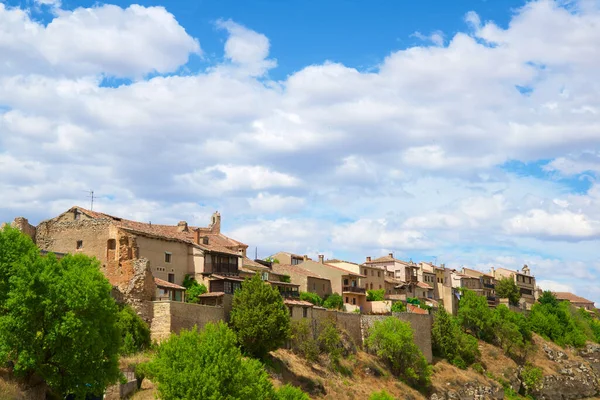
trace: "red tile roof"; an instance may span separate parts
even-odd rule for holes
[[[194,245],[208,251],[212,251],[234,255],[239,255],[238,248],[247,249],[247,245],[230,238],[219,232],[213,232],[210,228],[196,227],[188,226],[187,231],[181,231],[177,225],[165,225],[146,223],[124,219],[107,214],[88,210],[78,206],[74,206],[69,211],[76,209],[93,219],[109,220],[120,228],[133,233],[167,240],[171,240],[183,242]],[[197,232],[202,237],[208,237],[208,244],[196,243],[196,236]]]
[[[272,266],[273,271],[279,274],[287,275],[292,276],[290,275],[294,274],[302,276],[329,280],[313,272],[303,268],[299,265],[283,264],[274,263]]]
[[[417,282],[417,286],[421,288],[429,289],[433,289],[433,287],[426,283],[422,282]]]
[[[198,297],[206,298],[217,297],[221,297],[225,295],[225,293],[223,292],[210,292],[199,295]]]
[[[594,304],[594,302],[568,292],[553,292],[555,296],[558,300],[566,300],[572,303],[583,303]]]
[[[428,311],[421,308],[417,306],[411,304],[407,304],[407,311],[411,313],[426,315],[430,314],[429,313]]]
[[[154,277],[154,281],[155,283],[158,287],[174,289],[181,290],[186,290],[186,288],[182,286]]]
[[[288,298],[284,299],[284,303],[287,305],[294,305],[306,307],[313,307],[313,304],[309,302],[301,300],[287,299]]]

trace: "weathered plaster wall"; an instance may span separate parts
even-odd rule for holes
[[[169,273],[175,273],[175,283],[181,285],[186,274],[190,273],[189,268],[189,258],[188,249],[190,245],[180,242],[163,240],[141,236],[137,236],[136,240],[139,250],[139,254],[150,261],[151,269],[154,276],[167,282]],[[165,252],[171,253],[171,259],[168,264],[165,260]]]
[[[183,329],[191,329],[196,326],[200,329],[210,322],[216,322],[225,320],[224,308],[186,303],[166,301],[157,301],[153,303],[154,317],[151,324],[151,334],[152,340],[162,340],[168,338],[171,332],[177,333]]]

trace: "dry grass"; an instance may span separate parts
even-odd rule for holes
[[[124,356],[119,359],[119,369],[128,369],[131,365],[135,365],[146,362],[150,361],[153,356],[152,352],[143,352],[128,356]]]
[[[132,400],[152,400],[158,398],[156,389],[153,383],[147,379],[144,379],[142,383],[142,388],[133,395]]]
[[[27,398],[25,396],[17,384],[0,378],[0,400],[23,400]]]

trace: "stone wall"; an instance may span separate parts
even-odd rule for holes
[[[12,227],[17,229],[27,235],[33,240],[35,240],[36,232],[36,227],[30,224],[29,223],[27,219],[23,217],[18,217],[14,219],[14,220],[11,224]]]
[[[166,301],[153,301],[154,317],[151,324],[151,339],[159,341],[168,338],[171,333],[177,333],[183,329],[192,329],[195,325],[200,329],[204,327],[208,322],[216,322],[225,320],[224,308],[186,303]]]
[[[360,321],[361,315],[359,314],[347,313],[322,309],[318,308],[314,308],[312,312],[313,320],[313,326],[315,330],[315,335],[319,334],[322,323],[330,320],[335,323],[336,327],[340,330],[344,330],[352,339],[357,346],[362,346],[362,340],[361,325]]]
[[[362,311],[366,314],[385,314],[391,312],[391,308],[392,302],[388,300],[384,301],[367,301]]]

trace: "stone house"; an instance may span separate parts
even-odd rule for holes
[[[270,258],[276,259],[280,264],[293,265],[297,265],[310,258],[306,255],[302,256],[287,252],[278,252],[278,253],[271,255]]]
[[[412,261],[407,262],[394,258],[393,253],[389,253],[388,255],[372,260],[372,257],[367,257],[364,264],[367,265],[383,268],[385,270],[394,272],[394,278],[398,279],[404,282],[418,282],[417,275],[418,266]]]
[[[292,320],[301,320],[306,319],[311,322],[313,317],[313,304],[309,302],[297,299],[284,299],[284,304],[287,306]]]
[[[480,290],[478,294],[485,296],[487,300],[490,307],[494,307],[498,304],[495,292],[495,278],[491,275],[483,273],[483,272],[467,268],[463,268],[462,273],[470,277],[478,278],[480,281]]]
[[[248,246],[224,235],[220,231],[221,217],[218,211],[212,215],[211,224],[207,227],[191,227],[184,220],[175,225],[163,225],[133,221],[76,206],[56,217],[42,222],[36,228],[30,225],[19,228],[32,236],[40,250],[62,253],[83,253],[97,258],[105,275],[114,286],[128,285],[133,276],[133,264],[135,260],[144,259],[149,260],[150,272],[154,277],[172,284],[181,285],[186,275],[192,275],[200,282],[204,282],[209,288],[213,285],[224,287],[232,283],[227,277],[238,276]],[[23,219],[20,219],[20,224],[25,226]],[[220,280],[221,284],[213,283]]]
[[[531,275],[531,272],[528,266],[525,264],[521,271],[511,270],[504,268],[492,268],[490,273],[495,279],[497,281],[503,278],[509,278],[513,279],[521,294],[521,302],[524,307],[528,309],[536,302],[535,296],[536,284],[535,277]]]
[[[303,268],[302,265],[295,265],[274,263],[272,266],[272,270],[280,274],[289,276],[292,283],[299,285],[299,290],[302,292],[311,292],[316,294],[323,298],[333,293],[332,290],[332,285],[330,280],[321,276],[316,273]]]
[[[568,301],[574,306],[578,308],[583,308],[589,311],[593,311],[596,310],[594,302],[584,298],[568,292],[552,292],[559,301]]]
[[[158,278],[153,278],[156,285],[156,293],[154,297],[155,300],[160,301],[166,300],[184,302],[185,300],[185,294],[186,288],[182,286],[171,283]]]
[[[335,266],[357,274],[360,274],[366,277],[362,281],[366,290],[385,290],[386,288],[385,284],[386,272],[385,268],[377,265],[365,264],[360,265],[346,261],[333,259],[335,260],[325,260],[326,264]]]

